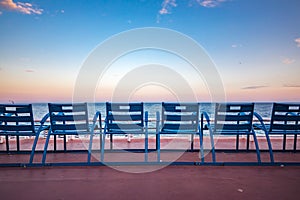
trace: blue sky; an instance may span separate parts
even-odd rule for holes
[[[75,83],[79,70],[91,51],[102,42],[113,35],[135,28],[152,27],[168,28],[182,33],[192,38],[204,48],[216,65],[224,84],[227,100],[232,101],[300,101],[300,14],[299,10],[300,1],[296,0],[188,0],[133,0],[129,1],[115,0],[101,0],[97,1],[87,0],[0,0],[0,102],[7,102],[11,100],[19,102],[71,101]],[[109,100],[109,93],[108,96],[99,96],[99,101]],[[159,101],[163,94],[163,90],[160,95],[150,100]],[[162,60],[169,56],[157,53]],[[154,95],[157,91],[153,90],[149,92]],[[209,99],[198,97],[204,101]]]

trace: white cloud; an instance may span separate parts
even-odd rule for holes
[[[0,10],[0,15],[2,15],[2,12]]]
[[[243,46],[240,44],[232,44],[231,47],[234,48],[238,48]]]
[[[166,14],[170,14],[172,9],[172,8],[177,6],[176,1],[177,0],[164,0],[162,3],[162,7],[160,11],[159,9],[159,14],[163,15]]]
[[[162,6],[160,10],[158,12],[157,19],[157,23],[161,22],[160,21],[161,14],[162,15],[171,14],[172,12],[171,13],[172,8],[177,7],[176,0],[163,0],[162,4],[160,5]]]
[[[228,1],[232,1],[230,0],[191,0],[186,2],[189,7],[195,6],[193,5],[199,5],[208,8],[212,8],[217,6],[224,2]],[[157,19],[157,23],[159,23],[162,15],[170,14],[172,13],[172,9],[177,6],[176,0],[163,0],[161,5],[161,9],[158,12]],[[183,2],[185,1],[180,1]]]
[[[168,10],[164,8],[162,8],[159,12],[159,14],[163,15],[164,14],[168,14]]]
[[[218,6],[219,4],[228,1],[226,0],[196,0],[196,2],[200,5],[204,7],[211,8]]]
[[[0,6],[8,10],[11,10],[19,12],[26,14],[42,14],[43,10],[44,9],[37,8],[33,6],[33,5],[29,3],[17,2],[16,3],[11,0],[1,0],[0,2]]]
[[[289,58],[283,58],[282,61],[282,63],[288,65],[294,63],[296,60]]]
[[[300,38],[296,38],[295,41],[296,42],[298,47],[300,47]]]

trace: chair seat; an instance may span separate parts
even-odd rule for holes
[[[278,135],[276,134],[281,135],[287,134],[290,135],[295,135],[300,134],[300,130],[275,130],[269,131],[270,129],[270,124],[269,124],[265,125],[265,126],[267,130],[269,135]],[[254,128],[259,130],[263,130],[263,125],[259,124],[253,124]]]
[[[86,135],[90,134],[90,131],[76,131],[72,130],[70,131],[57,131],[49,133],[52,135]]]
[[[194,130],[163,130],[165,131],[160,131],[159,134],[198,134],[198,132]]]
[[[226,131],[228,130],[224,130],[222,131],[218,131],[214,132],[214,135],[244,135],[253,134],[252,132],[245,130],[247,131],[243,130],[230,130]]]
[[[263,125],[262,124],[258,124],[254,123],[253,125],[254,129],[263,129]],[[269,130],[270,126],[269,124],[266,125],[265,123],[265,128],[266,126],[267,130]]]
[[[21,132],[18,132],[18,133],[14,131],[0,131],[0,135],[4,136],[8,135],[9,136],[34,136],[38,133],[35,132],[29,131],[22,132],[24,131]]]
[[[234,130],[221,130],[213,131],[213,134],[214,135],[243,135],[252,134],[251,131],[247,130],[236,130],[232,129]],[[214,124],[211,124],[210,127],[212,130],[214,130]],[[209,128],[209,126],[205,125],[205,126],[204,130],[208,130]]]
[[[296,135],[300,134],[300,131],[298,130],[272,130],[274,131],[270,131],[269,134],[270,136],[270,134],[273,135],[277,135],[275,134],[282,135]]]
[[[108,134],[123,134],[121,135],[128,134],[145,134],[145,132],[138,130],[140,131],[128,130],[121,130],[123,131],[117,130],[119,131],[109,131],[105,133]]]

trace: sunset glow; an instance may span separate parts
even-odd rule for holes
[[[266,101],[270,102],[283,101],[300,102],[300,1],[264,0],[245,1],[239,0],[197,0],[186,1],[172,0],[150,1],[139,0],[125,1],[105,1],[81,0],[77,1],[57,0],[0,0],[0,103],[8,103],[12,101],[17,103],[30,102],[69,102],[73,100],[73,93],[78,74],[82,66],[93,50],[100,44],[114,35],[133,29],[147,27],[156,27],[165,28],[179,32],[189,37],[203,47],[215,65],[222,80],[225,91],[227,101],[251,101],[255,102]],[[136,67],[153,64],[157,64],[171,68],[187,80],[193,94],[188,94],[181,101],[191,101],[208,102],[212,100],[204,77],[198,79],[186,60],[169,52],[154,50],[144,50],[130,53],[114,61],[95,87],[94,99],[87,99],[82,95],[82,101],[91,101],[104,102],[114,98],[118,101],[127,101],[129,96],[131,101],[176,101],[176,94],[161,85],[151,84],[137,87],[134,92],[114,95],[114,89],[125,80],[126,74]],[[179,93],[184,94],[185,90],[183,85]],[[112,51],[121,47],[111,46]]]

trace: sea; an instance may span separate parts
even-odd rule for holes
[[[270,119],[272,107],[272,103],[255,103],[254,111],[261,115],[264,119]],[[34,120],[38,120],[42,119],[44,115],[48,113],[48,107],[47,103],[35,103],[33,104],[33,108]],[[106,111],[105,103],[88,103],[88,106],[89,118],[92,119],[96,111],[100,111],[103,120],[105,119]],[[144,103],[144,111],[147,111],[149,115],[149,119],[151,120],[155,120],[156,118],[156,113],[161,111],[162,110],[161,103]],[[214,104],[212,103],[200,103],[200,113],[205,112],[207,112],[210,116],[212,119],[214,116]]]
[[[144,103],[144,111],[147,111],[148,113],[149,122],[148,127],[149,127],[149,131],[155,131],[156,123],[156,118],[157,112],[161,113],[162,108],[161,103]],[[100,111],[101,115],[101,119],[103,122],[106,116],[106,107],[105,103],[88,103],[88,107],[89,119],[92,120],[94,115],[96,111]],[[258,113],[262,116],[263,119],[269,120],[271,115],[272,103],[255,103],[254,111]],[[48,107],[47,103],[34,103],[33,106],[33,112],[35,121],[38,121],[42,119],[44,115],[46,115],[48,111]],[[200,113],[200,115],[203,111],[208,113],[211,119],[215,118],[214,117],[214,103],[200,103],[199,109]]]

